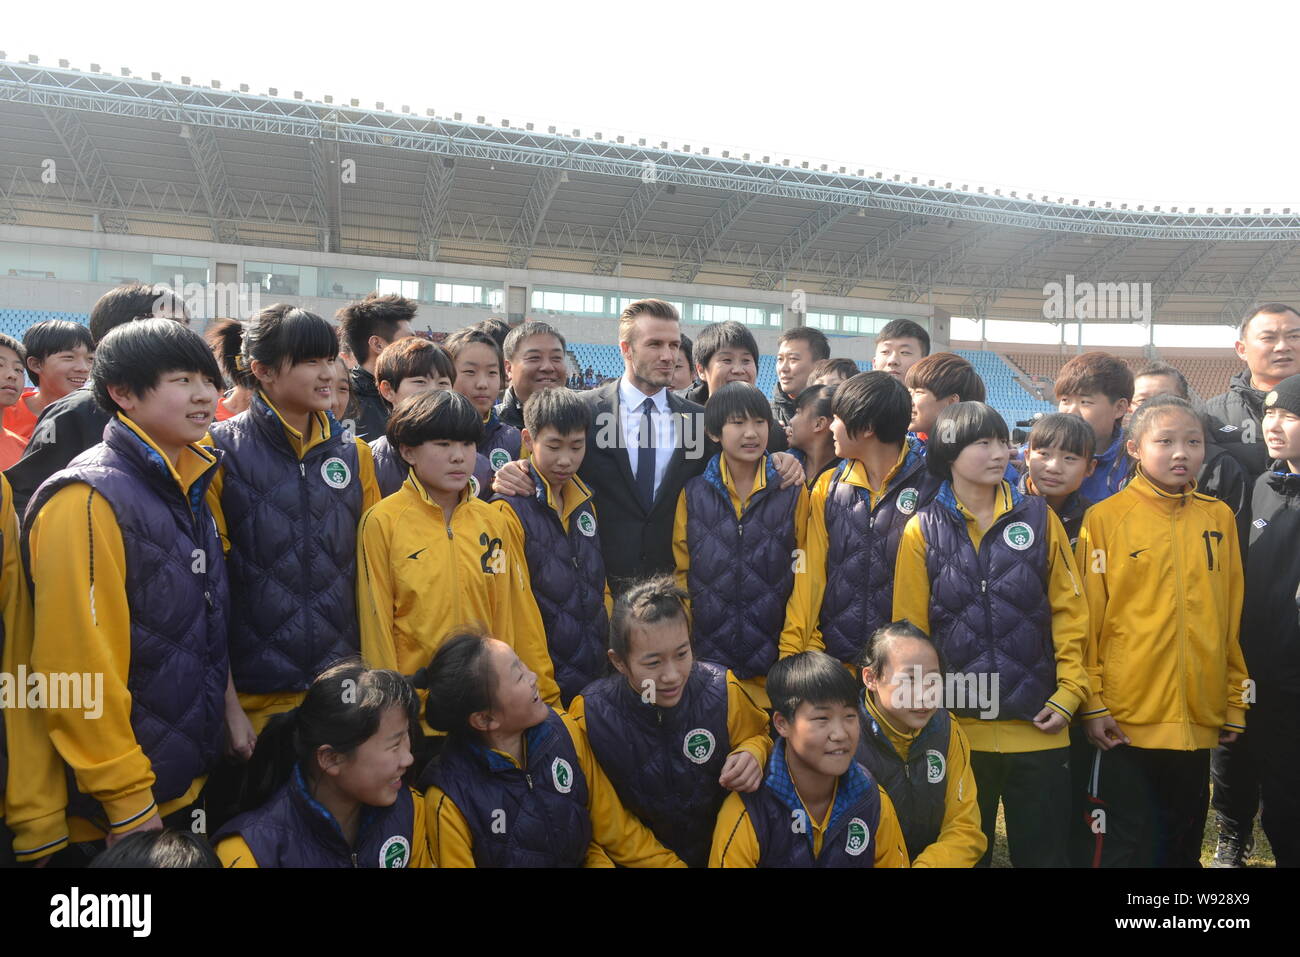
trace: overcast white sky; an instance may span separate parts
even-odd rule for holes
[[[477,116],[647,137],[652,140],[811,160],[1033,192],[1185,206],[1299,206],[1294,40],[1300,14],[1276,2],[1156,3],[1104,0],[1070,5],[989,3],[725,2],[702,0],[523,2],[501,0],[413,5],[382,0],[315,5],[263,2],[72,2],[58,4],[6,3],[1,46],[11,60],[37,53],[48,65],[66,57],[76,66],[190,77],[319,96]]]

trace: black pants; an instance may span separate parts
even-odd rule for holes
[[[1211,777],[1213,782],[1212,807],[1227,828],[1234,830],[1244,838],[1253,830],[1254,820],[1260,808],[1261,788],[1258,759],[1249,741],[1244,736],[1231,744],[1221,745],[1214,749],[1211,764]],[[1247,718],[1248,728],[1253,721],[1254,711],[1253,707]]]
[[[1250,755],[1258,770],[1262,803],[1261,822],[1279,867],[1300,867],[1300,695],[1281,693],[1260,686],[1257,701],[1247,713],[1247,732],[1240,740],[1248,743]]]
[[[1092,777],[1093,792],[1105,804],[1097,860],[1100,867],[1199,867],[1201,847],[1208,810],[1210,749],[1191,751],[1140,748],[1124,744],[1099,753],[1095,756]]]
[[[1092,781],[1096,767],[1097,750],[1088,738],[1081,724],[1070,728],[1071,806],[1071,819],[1069,843],[1070,866],[1077,868],[1098,867],[1101,839],[1100,829],[1105,825],[1105,803],[1092,792]]]
[[[989,867],[995,840],[997,807],[1002,802],[1010,857],[1013,867],[1065,867],[1068,863],[1067,845],[1071,818],[1069,748],[1019,753],[971,752],[971,764],[977,787],[977,800],[988,847],[978,866]]]

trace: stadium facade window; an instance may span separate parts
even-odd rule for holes
[[[158,254],[153,254],[152,259],[151,281],[176,287],[180,287],[190,283],[207,283],[210,278],[210,267],[209,260],[205,258]]]
[[[376,290],[378,277],[377,273],[370,271],[330,268],[319,268],[318,295],[327,298],[358,300],[363,298]]]
[[[244,282],[251,284],[257,284],[265,295],[286,295],[307,296],[317,294],[318,271],[317,267],[245,261],[244,267]]]
[[[404,279],[380,276],[378,280],[377,291],[382,295],[394,294],[413,300],[420,300],[420,281],[416,279]]]
[[[695,302],[693,307],[690,321],[704,324],[728,321],[736,321],[746,325],[760,326],[773,324],[772,319],[773,315],[769,307],[757,306],[724,304],[709,302]],[[779,310],[776,314],[776,325],[780,322]]]
[[[489,289],[483,285],[443,282],[435,282],[433,286],[433,302],[460,305],[472,305],[485,306],[489,304]]]
[[[66,247],[7,242],[0,244],[0,275],[18,278],[58,279],[87,281],[93,278],[93,261],[92,250],[86,248]]]

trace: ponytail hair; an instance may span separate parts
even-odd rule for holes
[[[240,368],[239,361],[243,331],[243,324],[235,318],[219,318],[205,332],[204,337],[212,350],[222,372],[231,384],[251,389],[255,384],[250,370]]]
[[[424,717],[431,728],[451,735],[470,732],[469,719],[476,712],[490,710],[494,689],[494,678],[487,652],[488,635],[472,630],[460,630],[443,642],[428,666],[416,674],[415,685],[428,689]]]
[[[939,673],[944,674],[946,667],[943,655],[938,647],[926,633],[907,619],[900,619],[876,629],[867,640],[854,662],[859,670],[869,669],[876,678],[880,678],[888,662],[888,655],[896,639],[901,638],[909,638],[923,642],[934,649],[940,664]]]
[[[245,811],[264,804],[278,788],[288,781],[294,764],[300,765],[305,779],[314,779],[320,772],[316,756],[321,746],[348,755],[377,733],[384,714],[390,707],[400,708],[407,716],[413,738],[418,738],[418,697],[409,681],[393,670],[368,669],[356,658],[333,664],[316,678],[301,704],[291,711],[272,718],[260,735],[250,764],[241,809]]]

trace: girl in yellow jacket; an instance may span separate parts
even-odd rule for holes
[[[1093,860],[1103,866],[1198,866],[1207,804],[1211,749],[1243,733],[1250,688],[1238,637],[1244,585],[1234,514],[1222,501],[1197,493],[1194,479],[1203,462],[1206,437],[1201,419],[1185,400],[1164,396],[1149,400],[1133,417],[1125,448],[1137,462],[1137,474],[1123,490],[1087,512],[1077,545],[1092,621],[1085,657],[1091,693],[1081,713],[1089,739],[1096,748],[1088,784],[1094,807],[1091,824],[1098,845]]]
[[[467,398],[454,391],[427,391],[403,401],[390,417],[386,435],[411,469],[402,487],[362,515],[357,544],[357,598],[362,656],[370,667],[393,669],[409,677],[428,664],[447,635],[458,626],[475,623],[510,641],[524,602],[533,600],[522,584],[523,555],[509,553],[504,543],[510,540],[502,514],[470,493],[469,484],[483,423]],[[558,704],[559,695],[543,633],[526,628],[515,650],[537,675],[544,701]]]
[[[564,867],[593,866],[680,867],[686,866],[622,805],[614,788],[598,764],[581,726],[572,717],[555,711],[542,699],[537,677],[506,643],[480,634],[460,633],[446,640],[421,678],[427,686],[426,721],[449,738],[420,781],[426,792],[426,817],[431,851],[438,867]]]
[[[986,850],[970,757],[970,745],[959,723],[939,705],[943,674],[938,653],[928,636],[909,622],[899,620],[877,630],[865,645],[858,662],[864,687],[860,709],[861,726],[857,758],[891,797],[905,838],[912,867],[974,867]]]

